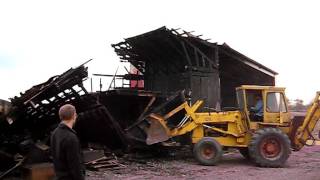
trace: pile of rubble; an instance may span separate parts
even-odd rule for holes
[[[15,158],[18,155],[24,157],[24,164],[30,164],[50,161],[49,154],[49,140],[50,134],[60,121],[57,113],[60,106],[67,103],[71,103],[77,108],[78,118],[75,128],[78,133],[81,143],[84,147],[88,147],[88,143],[95,143],[103,145],[108,151],[119,150],[126,152],[137,148],[146,146],[145,142],[146,136],[144,129],[148,125],[144,118],[149,112],[159,109],[163,109],[168,102],[165,98],[160,96],[156,93],[139,90],[127,91],[129,90],[112,90],[104,92],[98,92],[90,93],[83,87],[83,81],[88,77],[87,68],[83,65],[76,68],[72,68],[60,75],[52,77],[47,81],[33,87],[20,95],[11,99],[10,110],[6,112],[5,118],[2,117],[0,127],[0,158],[4,169],[12,166],[16,163]],[[109,159],[104,158],[87,163],[88,167],[94,168],[120,166],[120,164],[114,162],[110,163]],[[176,101],[176,104],[183,102],[175,100],[181,96],[174,95],[169,102]],[[157,105],[161,105],[159,108],[153,108]]]

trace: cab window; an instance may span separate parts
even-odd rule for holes
[[[267,93],[267,109],[266,107],[267,112],[275,113],[276,112],[287,112],[287,109],[285,103],[284,97],[282,93],[276,92],[269,92],[271,93]]]

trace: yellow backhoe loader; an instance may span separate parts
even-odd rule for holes
[[[237,109],[226,111],[219,111],[209,110],[198,112],[203,103],[202,99],[197,101],[191,105],[186,101],[166,114],[152,113],[146,118],[150,124],[147,134],[147,138],[146,142],[150,145],[166,141],[174,137],[184,135],[190,132],[194,156],[199,163],[205,165],[215,165],[221,157],[225,148],[238,148],[241,154],[255,163],[259,166],[266,167],[282,167],[288,158],[292,150],[299,151],[304,145],[308,145],[307,140],[314,139],[311,133],[320,117],[320,108],[319,101],[320,92],[317,92],[316,96],[312,104],[308,109],[307,113],[301,125],[295,127],[288,109],[288,103],[285,94],[285,88],[269,86],[260,86],[244,85],[236,89],[238,105]],[[181,121],[174,126],[169,126],[171,118],[182,111],[185,115]],[[258,100],[260,100],[260,114],[257,116],[257,109],[254,108]]]

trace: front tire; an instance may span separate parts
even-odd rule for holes
[[[194,145],[193,153],[195,158],[200,164],[210,166],[214,165],[221,159],[223,151],[222,152],[222,147],[217,141],[212,138],[206,137],[204,137],[198,142]]]
[[[291,152],[290,145],[290,141],[287,135],[283,133],[280,129],[276,128],[264,128],[256,131],[252,137],[251,141],[249,145],[249,153],[252,161],[258,165],[262,167],[283,167]]]

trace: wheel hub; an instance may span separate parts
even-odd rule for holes
[[[202,156],[207,159],[210,159],[214,157],[215,153],[214,148],[209,146],[205,146],[201,152]]]
[[[260,147],[260,151],[263,156],[267,158],[274,158],[278,156],[280,154],[281,150],[281,146],[280,142],[276,139],[270,138],[263,140]]]

